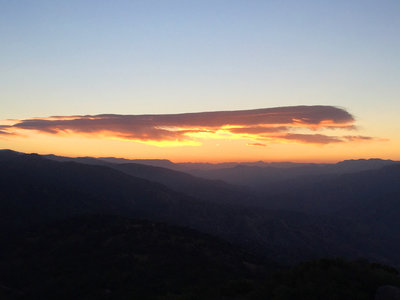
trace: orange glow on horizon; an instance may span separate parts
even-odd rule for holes
[[[381,137],[377,138],[367,135],[354,124],[354,118],[344,110],[327,106],[298,106],[240,111],[228,111],[167,115],[120,115],[56,116],[45,118],[33,118],[22,120],[11,120],[0,121],[0,148],[10,149],[23,152],[34,152],[42,154],[53,154],[67,156],[87,156],[100,157],[109,156],[136,159],[168,159],[175,162],[218,162],[235,161],[239,162],[260,160],[270,162],[283,161],[306,162],[334,162],[348,159],[377,157],[391,159],[400,159],[400,142],[397,138],[389,140]]]
[[[206,162],[215,163],[232,161],[241,162],[257,161],[261,160],[267,162],[291,161],[297,162],[333,163],[346,159],[369,158],[376,158],[400,160],[400,155],[396,149],[400,149],[400,140],[380,141],[356,141],[349,143],[345,143],[321,145],[296,143],[289,141],[282,142],[270,141],[255,142],[251,140],[239,139],[213,139],[209,138],[202,140],[201,145],[194,146],[189,144],[184,145],[180,142],[178,148],[174,144],[166,145],[160,145],[131,141],[127,141],[122,138],[110,138],[104,139],[99,137],[79,135],[60,135],[29,133],[25,131],[20,135],[9,137],[0,137],[0,148],[29,153],[51,154],[74,157],[84,156],[101,157],[118,157],[130,159],[168,159],[174,162]],[[262,143],[266,146],[247,146],[256,143]]]

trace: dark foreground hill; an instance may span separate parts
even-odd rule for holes
[[[110,216],[83,216],[41,226],[11,239],[1,248],[0,265],[0,291],[6,296],[25,299],[154,299],[159,297],[163,299],[179,299],[191,296],[197,299],[210,299],[222,297],[226,293],[239,295],[249,290],[249,281],[266,274],[266,265],[229,244],[217,238],[188,229],[164,224]],[[243,290],[228,290],[230,285],[241,284]]]
[[[350,262],[340,259],[327,259],[305,263],[293,268],[279,268],[275,265],[266,264],[264,260],[248,254],[228,243],[214,237],[191,230],[166,224],[112,216],[83,216],[46,224],[3,241],[0,256],[0,299],[244,299],[298,299],[373,300],[378,287],[387,285],[400,286],[400,279],[396,270],[386,266],[360,261]]]

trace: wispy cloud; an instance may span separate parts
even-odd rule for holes
[[[319,134],[294,134],[288,133],[288,134],[281,136],[279,136],[279,138],[287,140],[293,140],[299,142],[305,143],[320,144],[339,143],[345,141],[341,138],[336,136],[330,136]]]
[[[348,141],[365,141],[374,140],[374,138],[373,137],[363,136],[344,136],[344,139]]]
[[[268,139],[277,141],[284,140],[302,143],[324,144],[348,141],[365,140],[372,139],[368,137],[344,136],[332,136],[319,133],[308,134],[298,133],[299,130],[320,131],[326,129],[334,129],[355,130],[355,118],[344,109],[331,106],[291,106],[248,110],[226,111],[176,114],[150,115],[118,115],[112,114],[73,116],[58,116],[46,118],[36,118],[17,120],[11,125],[4,125],[0,127],[0,134],[11,134],[16,131],[28,130],[51,134],[80,134],[110,137],[143,142],[162,142],[167,141],[182,142],[200,139],[199,134],[206,137],[214,134],[221,138],[238,137],[257,141]]]
[[[4,131],[0,130],[0,135],[13,135],[13,133],[12,132]]]
[[[260,143],[248,143],[247,146],[251,146],[262,147],[266,147],[266,144]]]
[[[16,134],[11,130],[10,131],[10,126],[4,125],[0,125],[0,136],[8,136]]]

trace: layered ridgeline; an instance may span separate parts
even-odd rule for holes
[[[132,160],[109,158],[76,158],[94,164],[106,164],[111,167],[132,175],[163,183],[172,189],[206,200],[210,200],[214,202],[233,203],[241,205],[259,207],[267,209],[292,211],[338,219],[348,220],[350,228],[355,228],[370,239],[375,239],[381,250],[393,257],[397,255],[400,233],[399,221],[400,217],[400,165],[397,161],[374,159],[347,160],[334,164],[266,163],[262,162],[242,163],[202,164],[186,163],[174,164],[170,161],[160,160]],[[185,170],[206,178],[193,176],[176,170]],[[52,156],[53,159],[64,160],[77,159]],[[175,170],[157,167],[157,165],[169,166]],[[131,163],[142,162],[143,164]]]
[[[261,162],[249,164],[250,163],[244,163],[232,165],[216,165],[215,168],[203,168],[199,167],[192,169],[187,169],[191,174],[210,179],[221,180],[233,184],[237,184],[251,187],[255,190],[272,187],[276,184],[289,179],[298,179],[304,177],[335,175],[348,174],[370,170],[375,170],[387,166],[395,164],[400,164],[400,162],[390,160],[372,159],[360,159],[358,160],[348,160],[332,164],[298,163],[265,163]]]
[[[369,159],[347,160],[331,164],[323,163],[319,164],[315,163],[270,162],[270,163],[261,161],[253,162],[243,162],[239,163],[235,162],[217,163],[174,163],[168,160],[126,159],[107,157],[98,158],[86,157],[79,157],[75,158],[50,155],[46,155],[47,158],[59,161],[73,161],[91,164],[125,165],[132,164],[158,167],[165,169],[183,172],[187,175],[190,174],[194,176],[211,180],[219,180],[230,184],[251,187],[256,190],[268,187],[272,187],[277,183],[290,179],[296,179],[304,177],[347,174],[370,170],[375,170],[387,166],[400,163],[399,161],[376,159]]]
[[[295,207],[292,196],[301,193],[303,198],[308,200],[307,193],[301,191],[302,185],[289,195],[286,189],[278,194],[278,187],[273,191],[268,191],[256,197],[253,192],[222,182],[202,179],[177,171],[135,164],[114,164],[89,158],[82,159],[80,163],[68,161],[51,160],[38,155],[29,155],[3,150],[0,154],[0,166],[2,171],[0,175],[1,198],[0,209],[2,227],[11,230],[28,227],[45,221],[49,221],[87,214],[108,214],[154,220],[192,228],[218,236],[253,253],[261,254],[271,260],[283,263],[295,263],[309,258],[340,256],[355,258],[364,257],[372,260],[399,265],[400,242],[393,234],[381,234],[389,226],[396,226],[397,218],[390,218],[390,224],[386,224],[386,218],[376,218],[377,225],[371,230],[369,217],[371,212],[375,212],[374,205],[382,203],[386,199],[378,198],[379,202],[370,199],[369,204],[354,202],[343,210],[335,209],[324,215],[317,214],[318,210],[306,209],[301,211]],[[353,195],[366,195],[361,189],[374,188],[374,184],[354,186],[350,191]],[[393,189],[398,173],[395,165],[391,174],[396,179],[384,181]],[[285,202],[289,204],[282,210],[265,209]],[[397,202],[391,198],[388,212],[394,210]],[[323,190],[321,195],[311,199],[317,202],[326,198]],[[362,172],[345,175],[357,178]],[[391,195],[395,196],[398,190],[394,189]],[[387,172],[379,169],[371,172]],[[343,202],[342,198],[331,200]],[[362,215],[357,212],[364,208]]]
[[[301,264],[296,267],[277,270],[277,264],[295,263],[313,258],[330,257],[364,258],[396,266],[400,265],[398,231],[398,192],[399,166],[386,166],[359,172],[314,176],[306,175],[282,180],[271,188],[253,190],[218,181],[196,177],[180,171],[128,162],[112,163],[92,158],[73,159],[56,157],[48,158],[33,154],[29,155],[10,151],[0,151],[0,237],[2,246],[0,252],[0,297],[7,299],[33,299],[37,298],[82,299],[138,298],[143,299],[287,299],[373,299],[378,289],[384,293],[399,292],[393,286],[400,286],[399,276],[393,268],[363,261],[348,262],[342,259],[325,259]],[[267,209],[273,207],[287,210]]]
[[[178,170],[176,170],[183,167],[166,160],[133,160],[109,158],[100,158],[82,157],[74,158],[51,155],[47,155],[43,157],[53,160],[63,162],[72,161],[85,164],[107,166],[133,176],[164,184],[169,188],[206,201],[229,204],[242,204],[251,205],[257,199],[262,199],[248,189],[238,185],[228,184],[221,180],[215,180],[198,177]],[[160,165],[172,167],[171,168],[161,167]]]

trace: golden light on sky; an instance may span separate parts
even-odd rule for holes
[[[50,153],[69,156],[116,156],[130,158],[155,158],[170,159],[174,161],[250,161],[254,160],[275,161],[291,160],[296,161],[336,161],[347,158],[379,156],[388,157],[394,154],[390,151],[386,154],[381,150],[390,141],[381,137],[374,137],[360,134],[354,117],[344,109],[331,106],[290,106],[247,110],[206,112],[196,113],[153,115],[100,115],[37,117],[27,119],[3,121],[0,125],[0,146],[26,152]]]

